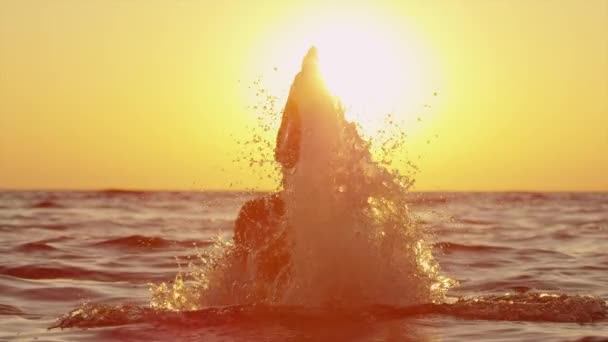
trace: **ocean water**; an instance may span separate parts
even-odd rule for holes
[[[413,316],[406,309],[380,308],[364,312],[327,313],[299,307],[279,308],[231,307],[219,313],[216,308],[178,315],[142,314],[150,303],[150,284],[172,281],[179,270],[200,253],[205,253],[219,235],[229,242],[233,233],[233,224],[241,204],[261,194],[225,192],[141,192],[119,191],[28,192],[0,191],[0,340],[77,341],[107,340],[212,341],[608,341],[608,321],[605,316],[605,302],[608,298],[608,193],[409,193],[406,198],[413,218],[429,235],[434,254],[442,273],[460,282],[448,292],[448,298],[464,298],[467,304],[486,301],[482,309],[453,311],[436,309],[420,310]],[[56,324],[58,318],[79,307],[84,303],[94,304],[97,309],[86,314],[102,316],[105,306],[119,305],[126,314],[85,328],[46,329]],[[534,313],[545,300],[549,300],[554,310]],[[517,308],[518,301],[527,301],[527,306]]]

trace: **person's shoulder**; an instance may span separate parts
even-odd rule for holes
[[[271,208],[283,207],[283,200],[281,191],[267,195],[257,197],[250,200],[243,204],[240,210],[239,216],[244,215],[249,216],[254,213],[264,212]]]

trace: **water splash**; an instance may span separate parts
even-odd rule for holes
[[[319,71],[317,52],[312,48],[304,60],[301,72],[294,79],[284,114],[275,157],[282,165],[282,189],[279,200],[285,205],[284,214],[278,217],[271,234],[276,242],[270,254],[248,248],[242,261],[231,246],[216,246],[214,258],[202,258],[200,264],[190,266],[190,271],[179,275],[173,284],[161,284],[152,288],[152,307],[172,310],[195,309],[211,305],[229,305],[259,303],[279,305],[324,306],[362,306],[374,304],[407,305],[442,301],[445,293],[454,282],[440,274],[438,264],[434,259],[424,231],[410,217],[407,206],[407,189],[414,183],[412,179],[386,167],[392,159],[375,160],[370,151],[370,143],[361,137],[355,124],[347,121],[340,103],[328,90]],[[273,277],[261,277],[263,271],[257,265],[266,263],[265,258],[277,258],[276,254],[287,254],[286,260]],[[399,141],[384,139],[382,146],[386,156],[392,150],[401,148]],[[273,96],[266,96],[270,103],[260,108],[272,109],[276,100]],[[261,230],[258,234],[270,234]]]
[[[271,188],[277,190],[280,183],[280,168],[274,158],[275,139],[282,112],[279,106],[279,97],[271,94],[265,86],[261,76],[255,79],[249,88],[255,95],[252,100],[254,104],[246,108],[253,118],[253,123],[245,124],[248,134],[245,138],[241,137],[233,137],[238,147],[232,161],[239,171],[249,175],[259,183],[255,186],[246,187],[237,179],[233,180],[230,187],[243,188],[252,192],[260,191],[260,188]]]

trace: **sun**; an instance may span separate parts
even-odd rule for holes
[[[355,120],[363,124],[367,121],[376,119],[393,111],[401,104],[415,99],[407,98],[415,93],[414,84],[409,82],[402,78],[407,64],[396,50],[396,47],[389,42],[386,35],[380,32],[359,27],[340,24],[333,24],[324,28],[315,41],[318,49],[321,68],[324,79],[332,94],[340,98],[342,102],[348,109],[347,113]]]
[[[257,52],[266,59],[265,64],[281,73],[270,86],[270,90],[285,89],[299,70],[302,57],[311,46],[317,47],[324,80],[333,95],[340,98],[342,103],[347,109],[347,118],[357,122],[364,130],[363,134],[372,134],[377,130],[382,128],[384,118],[390,113],[415,122],[418,112],[435,90],[437,68],[433,66],[432,56],[419,37],[415,36],[403,23],[392,20],[388,14],[372,14],[367,11],[345,14],[338,11],[331,13],[308,15],[301,15],[296,19],[292,18],[283,25],[273,27],[272,31],[266,33],[267,41]]]

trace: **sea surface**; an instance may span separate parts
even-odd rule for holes
[[[145,308],[150,302],[150,284],[173,280],[180,267],[211,245],[218,236],[231,240],[234,220],[242,203],[260,194],[227,192],[142,192],[110,190],[58,192],[38,191],[0,191],[0,341],[345,341],[608,341],[608,322],[605,318],[590,323],[554,322],[556,318],[537,321],[462,317],[434,314],[385,318],[370,316],[364,319],[337,318],[331,319],[283,315],[238,315],[219,320],[208,313],[186,320],[119,322],[113,326],[46,330],[62,316],[86,303],[130,305]],[[541,294],[577,296],[588,294],[608,301],[608,193],[410,193],[410,211],[430,234],[435,254],[443,273],[460,283],[447,294],[451,297],[475,298],[479,296]]]

